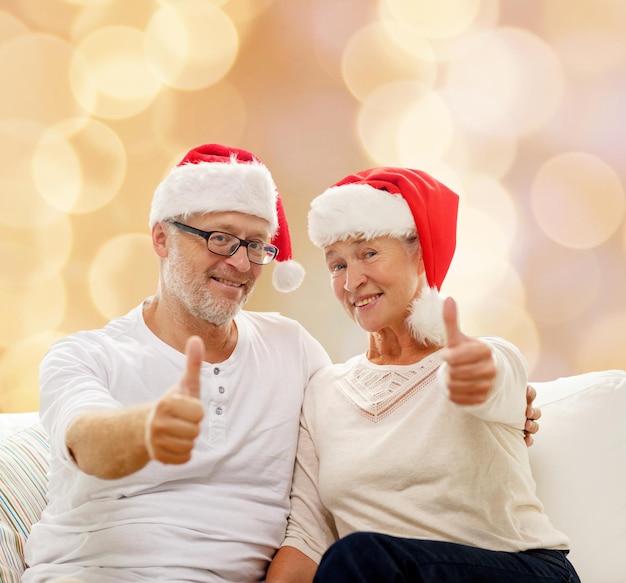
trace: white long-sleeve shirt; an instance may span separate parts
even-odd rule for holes
[[[499,372],[487,402],[476,406],[457,406],[448,399],[440,351],[413,365],[374,365],[363,355],[319,371],[306,389],[292,494],[292,509],[284,545],[296,547],[318,563],[322,554],[336,539],[356,531],[374,531],[402,537],[448,541],[496,550],[519,551],[534,548],[566,549],[569,538],[552,527],[537,498],[523,435],[526,403],[525,394],[527,373],[525,362],[515,347],[500,339],[488,338]]]
[[[78,333],[52,346],[41,365],[41,419],[50,437],[49,505],[33,527],[26,546],[26,560],[30,567],[23,576],[24,583],[40,583],[53,577],[76,576],[92,583],[149,581],[192,582],[254,582],[264,580],[267,565],[284,536],[303,391],[314,372],[331,362],[321,345],[296,322],[276,314],[243,312],[237,316],[238,342],[230,358],[218,364],[202,363],[201,398],[206,411],[191,460],[183,465],[166,465],[153,461],[138,472],[119,480],[102,480],[81,472],[68,454],[64,437],[69,423],[80,413],[98,408],[111,408],[153,401],[178,382],[185,368],[186,356],[163,342],[145,326],[140,306],[102,329]]]

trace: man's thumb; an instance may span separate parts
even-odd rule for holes
[[[196,398],[200,398],[200,374],[204,357],[204,344],[202,340],[199,336],[191,336],[187,341],[185,351],[187,358],[187,363],[185,372],[181,380],[180,387],[180,392],[185,395]]]
[[[456,346],[462,342],[465,337],[460,328],[458,322],[458,312],[457,305],[454,299],[450,297],[447,297],[444,302],[443,309],[443,316],[447,337],[447,346],[452,347]]]

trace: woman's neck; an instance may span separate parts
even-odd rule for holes
[[[366,354],[369,361],[375,364],[384,365],[407,365],[416,363],[440,349],[441,347],[430,344],[423,344],[414,339],[408,331],[399,335],[394,331],[390,329],[384,329],[375,333],[370,333],[369,340],[369,348]]]

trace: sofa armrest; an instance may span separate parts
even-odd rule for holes
[[[567,534],[571,541],[571,552],[569,557],[576,568],[582,581],[609,583],[623,583],[626,579],[626,566],[623,560],[623,552],[626,546],[626,370],[607,370],[566,377],[547,382],[531,383],[537,391],[536,403],[542,410],[539,432],[529,453],[538,494],[553,525]]]

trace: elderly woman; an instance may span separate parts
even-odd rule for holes
[[[455,251],[458,196],[424,172],[400,168],[376,168],[346,177],[314,200],[309,215],[309,234],[314,244],[322,248],[335,295],[350,317],[370,335],[366,353],[317,372],[305,392],[296,469],[292,490],[292,508],[286,537],[268,572],[267,583],[324,582],[367,582],[560,583],[580,581],[567,557],[568,537],[553,527],[536,495],[523,436],[527,367],[516,347],[496,337],[472,338],[462,333],[457,322],[456,303],[450,298],[444,301],[438,293]]]

